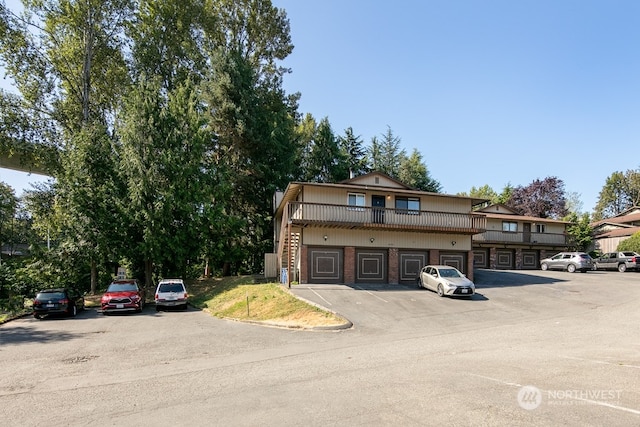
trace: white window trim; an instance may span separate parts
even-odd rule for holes
[[[347,205],[350,206],[346,209],[350,210],[363,211],[366,203],[366,195],[363,193],[353,193],[349,192],[347,196]],[[356,201],[355,205],[350,204],[350,198],[351,196],[355,196]],[[362,204],[357,204],[358,200],[362,200]]]

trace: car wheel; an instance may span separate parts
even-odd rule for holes
[[[437,292],[438,296],[443,297],[444,295],[444,290],[442,285],[440,283],[437,288]]]
[[[421,281],[420,277],[419,279],[418,277],[416,280],[416,283],[419,289],[421,289],[423,287]]]
[[[188,311],[188,304],[183,304],[185,305],[181,308],[186,311],[187,309]]]
[[[67,314],[68,316],[69,317],[75,317],[77,314],[77,308],[74,303],[69,309]]]
[[[576,266],[572,264],[569,264],[567,267],[567,271],[570,273],[574,273],[576,270]]]
[[[546,271],[548,269],[548,265],[546,263],[542,263],[544,264],[541,264],[541,270]]]
[[[626,271],[626,264],[619,264],[618,267],[618,271],[621,272],[621,273]]]
[[[158,312],[160,311],[160,307],[156,305],[155,309],[157,313]]]
[[[34,318],[40,320],[42,320],[43,317],[39,314],[34,314]]]

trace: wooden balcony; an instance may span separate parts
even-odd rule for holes
[[[486,231],[486,217],[481,214],[406,210],[372,207],[357,207],[346,205],[333,205],[299,202],[288,202],[284,213],[286,220],[296,227],[314,227],[360,229],[370,229],[394,231],[406,231],[430,233],[452,233],[472,235]]]
[[[489,230],[480,234],[474,235],[472,239],[474,244],[482,243],[495,244],[519,244],[553,246],[567,246],[571,245],[571,236],[564,234],[555,233],[515,232],[510,232]]]

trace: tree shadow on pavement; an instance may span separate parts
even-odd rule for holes
[[[77,337],[77,335],[68,332],[48,330],[41,330],[27,326],[3,325],[5,326],[0,327],[0,351],[3,346],[30,343],[44,343],[66,341]]]

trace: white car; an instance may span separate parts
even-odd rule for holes
[[[155,295],[156,312],[163,308],[178,307],[186,310],[188,307],[188,294],[184,283],[182,279],[162,279],[158,284]]]
[[[464,296],[471,297],[475,292],[475,287],[474,283],[458,270],[454,267],[443,265],[429,265],[422,268],[417,279],[418,286],[424,288],[436,291],[440,297],[446,296]]]

